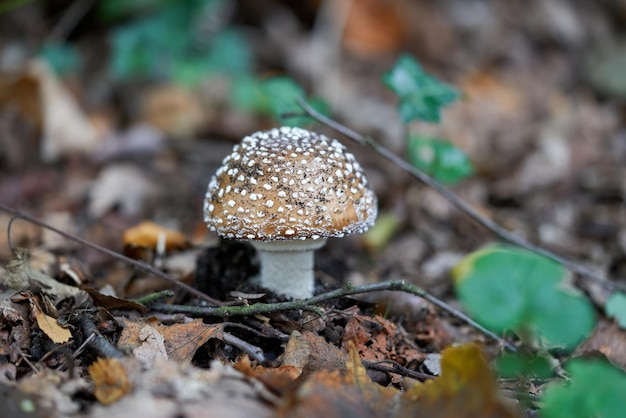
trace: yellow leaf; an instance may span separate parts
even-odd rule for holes
[[[472,417],[491,418],[511,418],[519,416],[500,398],[497,388],[496,381],[479,347],[473,343],[449,348],[442,353],[442,372],[440,377],[415,386],[403,394],[400,404],[400,416],[414,416],[434,418],[468,418]]]
[[[72,336],[70,330],[62,327],[57,323],[56,319],[49,316],[44,313],[34,304],[32,304],[35,314],[37,323],[40,329],[55,343],[64,343],[69,341]]]
[[[109,358],[100,358],[88,367],[88,371],[95,384],[95,390],[94,394],[98,401],[104,404],[111,404],[121,399],[128,391],[130,386],[126,370],[117,359]]]

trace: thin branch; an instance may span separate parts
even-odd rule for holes
[[[626,290],[626,286],[609,280],[602,275],[579,263],[567,259],[555,253],[528,241],[506,230],[493,221],[483,216],[474,208],[454,193],[423,172],[417,169],[404,160],[370,138],[362,135],[339,123],[319,113],[302,99],[297,99],[297,103],[301,106],[308,115],[323,124],[333,129],[359,144],[370,148],[408,173],[416,179],[436,191],[458,209],[478,224],[489,230],[498,237],[503,240],[553,260],[571,271],[594,281],[610,291],[618,289]]]
[[[106,339],[98,330],[96,326],[87,315],[83,314],[78,316],[78,321],[86,344],[100,356],[107,358],[120,358],[125,355]]]
[[[394,280],[385,282],[370,284],[356,287],[348,284],[341,288],[306,299],[274,303],[257,303],[252,305],[209,307],[203,307],[180,305],[172,305],[159,303],[153,304],[151,308],[158,311],[171,312],[179,312],[192,315],[225,317],[240,316],[247,316],[257,314],[263,314],[288,310],[313,310],[321,316],[323,312],[314,305],[336,298],[358,294],[382,291],[401,291],[421,297],[456,318],[471,326],[483,334],[491,338],[510,351],[517,351],[516,347],[493,332],[487,329],[466,315],[415,285],[407,283],[403,280]]]
[[[400,375],[418,380],[423,382],[424,381],[435,378],[435,376],[420,372],[408,369],[405,367],[391,360],[385,360],[377,362],[372,362],[361,360],[364,367],[368,369],[380,371],[387,373],[399,374]],[[385,363],[390,364],[385,366]]]
[[[262,349],[247,342],[229,333],[224,332],[222,338],[225,343],[229,344],[238,348],[260,363],[262,363],[266,360]]]
[[[111,250],[74,235],[68,233],[54,227],[36,218],[21,212],[6,205],[0,203],[0,209],[17,217],[54,232],[64,237],[77,242],[85,246],[125,262],[165,280],[170,282],[179,288],[184,290],[193,295],[215,306],[222,306],[223,302],[213,298],[185,283],[175,279],[162,271],[142,261],[135,260]]]
[[[62,17],[47,37],[47,42],[62,42],[66,40],[69,35],[80,22],[91,8],[95,5],[96,0],[79,0],[77,1],[71,2],[68,8]]]

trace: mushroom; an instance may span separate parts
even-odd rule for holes
[[[374,223],[377,213],[377,199],[354,156],[337,140],[300,128],[282,127],[266,131],[260,131],[244,138],[225,159],[209,183],[204,204],[204,218],[209,228],[225,238],[250,241],[259,253],[261,262],[260,285],[277,293],[293,298],[306,298],[312,296],[314,287],[313,264],[313,252],[324,245],[328,237],[342,237],[348,234],[364,232]]]

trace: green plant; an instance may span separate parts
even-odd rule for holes
[[[400,99],[398,110],[402,121],[406,123],[416,120],[422,120],[428,122],[440,122],[442,108],[457,100],[460,95],[455,88],[438,80],[426,73],[416,61],[409,55],[405,54],[400,57],[392,69],[383,75],[383,81]]]
[[[427,137],[419,135],[410,135],[407,140],[407,159],[413,166],[425,172],[429,173],[438,181],[445,184],[454,184],[469,176],[473,173],[473,167],[470,160],[464,152],[449,142],[442,139]]]
[[[543,397],[544,405],[541,412],[542,418],[559,418],[563,417],[574,418],[600,417],[605,418],[618,418],[623,417],[626,410],[626,376],[623,371],[610,364],[606,360],[576,359],[565,364],[565,369],[569,376],[569,382],[554,382],[546,389]]]
[[[569,349],[574,347],[591,332],[595,324],[595,317],[593,308],[588,300],[564,283],[566,272],[562,266],[546,258],[524,250],[508,246],[493,246],[468,255],[453,270],[457,294],[464,305],[474,318],[490,329],[496,332],[514,331],[523,336],[529,335],[538,337],[537,343],[541,343],[550,347],[559,346]]]

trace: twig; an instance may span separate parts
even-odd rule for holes
[[[36,218],[21,212],[6,205],[0,203],[0,210],[7,212],[18,218],[23,219],[34,224],[52,231],[64,237],[77,242],[85,246],[123,261],[136,267],[168,281],[172,283],[176,286],[213,305],[218,306],[223,305],[223,302],[213,298],[185,283],[178,280],[142,261],[138,261],[130,258],[104,247],[58,229]]]
[[[162,290],[131,300],[134,302],[144,305],[148,305],[157,301],[161,299],[172,297],[176,294],[170,290]]]
[[[157,303],[151,306],[153,310],[171,312],[180,312],[193,315],[226,317],[237,316],[245,316],[298,309],[313,310],[321,316],[323,314],[320,309],[313,305],[341,297],[358,294],[382,291],[401,291],[419,296],[445,311],[454,317],[463,321],[485,335],[493,339],[510,351],[516,351],[517,347],[502,338],[493,332],[487,329],[466,315],[425,291],[414,285],[407,283],[403,280],[393,280],[385,282],[370,284],[356,287],[348,284],[341,288],[306,299],[275,303],[257,303],[252,305],[209,307],[200,307],[180,305],[172,305]]]
[[[70,3],[69,7],[56,25],[47,37],[47,42],[59,42],[64,41],[93,6],[95,4],[95,0],[78,0]]]
[[[108,358],[119,358],[124,357],[124,354],[109,342],[98,330],[95,324],[90,320],[88,316],[83,314],[84,315],[79,315],[79,323],[84,338],[88,341],[88,346],[96,352],[100,356]],[[95,335],[95,337],[91,337],[91,335]]]
[[[487,229],[503,240],[548,258],[562,265],[569,270],[595,281],[605,288],[611,291],[618,289],[626,290],[626,286],[609,280],[591,269],[579,263],[567,259],[555,253],[530,242],[504,229],[493,221],[483,216],[470,205],[454,193],[423,172],[415,168],[407,162],[373,140],[354,131],[344,125],[321,114],[314,109],[302,99],[297,99],[297,103],[302,107],[307,114],[321,123],[335,130],[363,146],[367,146],[408,173],[416,179],[436,191],[458,209],[467,215],[475,222]]]
[[[247,342],[229,333],[224,332],[222,338],[225,343],[232,345],[238,348],[256,360],[260,363],[262,363],[266,360],[262,349]]]
[[[272,339],[277,339],[283,341],[288,341],[289,336],[285,334],[280,334],[270,335],[251,327],[244,324],[233,322],[223,322],[224,329],[229,328],[227,327],[239,328],[249,332],[261,338]]]
[[[372,362],[361,360],[364,367],[368,369],[397,374],[418,380],[423,381],[435,378],[436,376],[431,375],[424,373],[411,370],[406,368],[395,362],[391,360],[384,360],[377,362]],[[391,364],[388,366],[384,364],[384,363]]]

